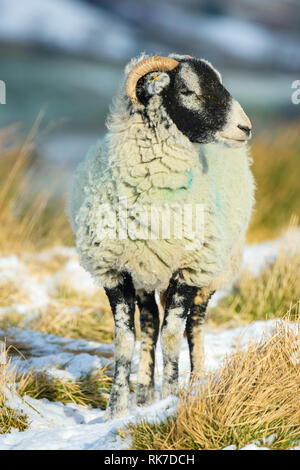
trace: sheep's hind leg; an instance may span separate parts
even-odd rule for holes
[[[135,400],[138,406],[146,406],[150,404],[154,401],[156,396],[155,387],[155,380],[154,376],[155,372],[155,352],[159,329],[159,313],[155,298],[155,292],[147,293],[143,291],[137,291],[137,297],[140,313],[141,337],[141,343],[139,369]]]
[[[204,369],[204,326],[207,315],[207,306],[210,298],[214,293],[203,288],[199,288],[196,293],[186,323],[186,330],[190,353],[191,373],[191,378],[195,378],[203,373]]]
[[[161,339],[164,367],[163,376],[162,397],[164,398],[171,394],[177,394],[178,388],[178,365],[180,349],[186,318],[197,290],[197,288],[180,283],[178,280],[172,279],[166,293],[166,306],[164,319],[162,327]]]
[[[115,346],[115,369],[113,383],[107,408],[105,418],[107,419],[120,417],[125,415],[128,411],[130,400],[130,382],[129,382],[132,358],[134,350],[135,338],[134,313],[135,313],[135,292],[131,277],[127,274],[124,274],[122,282],[117,287],[105,290],[109,300],[114,318],[115,324],[114,344]]]

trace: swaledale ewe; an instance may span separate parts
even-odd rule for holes
[[[208,301],[214,291],[232,282],[240,266],[242,249],[254,199],[254,184],[246,145],[251,136],[251,123],[239,104],[224,87],[219,72],[206,60],[173,54],[168,57],[150,57],[143,55],[132,60],[126,67],[124,82],[111,110],[107,125],[109,130],[104,143],[91,150],[76,172],[69,202],[69,213],[82,265],[106,291],[115,321],[115,368],[114,379],[106,414],[107,418],[120,417],[128,411],[130,395],[129,379],[135,340],[134,314],[136,300],[140,311],[141,337],[140,361],[136,392],[136,404],[146,406],[156,398],[154,378],[156,344],[159,333],[159,310],[156,302],[155,290],[163,296],[165,305],[161,331],[161,341],[164,365],[162,395],[176,394],[178,385],[178,362],[182,335],[185,327],[189,344],[192,374],[198,374],[203,366],[203,329]],[[178,219],[182,226],[178,229]]]

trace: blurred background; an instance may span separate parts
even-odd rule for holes
[[[22,0],[0,0],[0,80],[5,81],[7,88],[6,105],[0,105],[0,128],[18,124],[18,136],[26,136],[39,115],[39,123],[35,138],[35,158],[39,158],[41,173],[34,179],[32,188],[55,184],[57,190],[64,190],[75,165],[85,154],[89,146],[105,134],[105,120],[111,100],[117,89],[124,66],[130,58],[144,51],[150,54],[164,55],[174,51],[208,59],[221,71],[225,86],[241,103],[253,122],[254,133],[255,159],[260,155],[263,160],[275,160],[273,149],[279,154],[279,149],[290,145],[289,156],[281,156],[276,169],[272,168],[272,186],[266,186],[266,181],[259,175],[268,193],[277,190],[284,172],[291,173],[293,158],[299,162],[299,125],[300,105],[291,104],[292,82],[300,78],[300,0]],[[285,220],[294,212],[299,204],[299,191],[289,188],[284,196],[287,206]],[[265,218],[270,218],[270,228],[277,216],[275,209],[269,216],[270,208],[267,204]]]

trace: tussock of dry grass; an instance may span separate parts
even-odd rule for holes
[[[291,306],[296,305],[300,302],[300,254],[288,257],[282,252],[274,263],[270,264],[262,269],[257,279],[250,272],[244,272],[237,282],[231,295],[221,300],[218,305],[210,310],[209,315],[209,324],[212,326],[230,327],[248,323],[257,320],[263,320],[282,317]]]
[[[0,254],[12,253],[17,254],[25,250],[34,251],[58,244],[68,244],[72,239],[71,232],[64,209],[65,204],[64,200],[49,192],[34,194],[32,190],[33,183],[38,177],[38,171],[39,161],[34,151],[34,139],[39,123],[39,119],[23,144],[16,142],[14,129],[0,131],[0,224],[1,228],[0,237]],[[6,142],[10,142],[9,147]]]
[[[300,413],[299,400],[300,378],[300,338],[299,331],[292,330],[288,322],[281,322],[271,338],[265,338],[259,343],[250,345],[248,350],[244,352],[238,350],[228,358],[224,366],[214,373],[208,374],[203,386],[196,385],[188,392],[183,392],[176,417],[172,417],[160,424],[151,424],[144,422],[137,426],[130,425],[134,449],[184,450],[193,449],[221,449],[228,445],[235,444],[239,449],[255,440],[263,440],[275,432],[276,437],[272,445],[273,449],[287,449],[300,440]]]
[[[89,406],[96,408],[105,409],[107,404],[112,381],[112,377],[106,374],[106,367],[96,373],[87,376],[81,380],[73,381],[52,377],[44,373],[38,373],[34,371],[24,374],[18,378],[18,384],[17,391],[20,396],[31,396],[32,398],[39,399],[45,398],[54,402],[60,402],[64,404],[73,403],[84,406]]]
[[[0,434],[8,433],[13,429],[18,429],[19,431],[23,431],[28,428],[27,418],[24,414],[13,409],[6,405],[6,389],[8,388],[15,387],[16,377],[15,371],[11,368],[9,363],[5,364],[0,364]]]

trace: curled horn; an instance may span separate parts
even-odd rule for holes
[[[146,58],[140,61],[130,72],[127,79],[126,84],[126,92],[127,96],[131,99],[132,103],[137,104],[138,100],[136,94],[136,87],[138,80],[146,74],[153,71],[159,71],[166,72],[172,70],[179,65],[179,62],[174,59],[165,57],[155,56],[151,56],[153,57]]]

